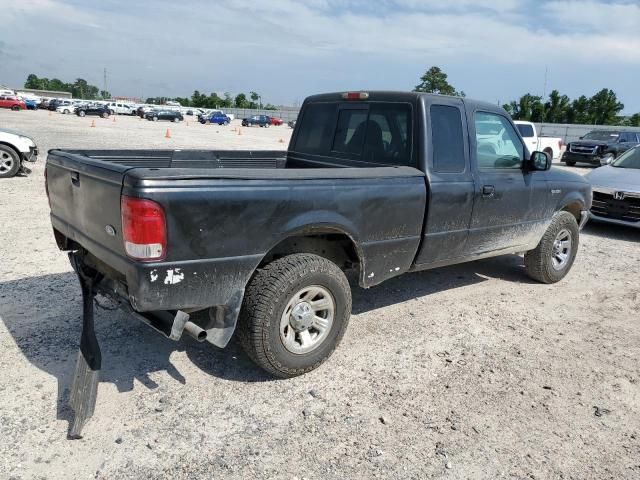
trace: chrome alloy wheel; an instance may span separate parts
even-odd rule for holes
[[[304,288],[293,295],[287,304],[282,314],[280,326],[280,337],[283,344],[288,351],[295,354],[306,354],[317,348],[327,337],[331,329],[335,317],[336,303],[332,295],[325,287],[313,285]]]
[[[562,270],[567,264],[571,256],[572,242],[572,235],[570,231],[566,229],[563,229],[558,232],[553,244],[552,257],[552,265],[555,270]]]
[[[9,153],[2,151],[0,151],[0,173],[6,173],[12,170],[14,163],[14,158]]]

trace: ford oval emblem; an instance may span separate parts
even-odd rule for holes
[[[116,235],[116,231],[114,227],[111,225],[106,225],[105,228],[106,233],[110,236],[112,236],[112,237]]]

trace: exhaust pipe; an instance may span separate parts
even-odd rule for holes
[[[183,331],[193,338],[199,342],[203,342],[207,337],[207,332],[203,329],[191,321],[187,321],[184,326],[184,330]]]

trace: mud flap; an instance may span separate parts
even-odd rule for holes
[[[81,432],[88,419],[92,417],[95,408],[99,378],[99,372],[101,368],[101,354],[94,328],[94,308],[93,304],[95,294],[94,287],[99,281],[99,274],[85,267],[82,261],[75,253],[70,253],[70,260],[76,271],[81,285],[83,305],[83,325],[79,349],[71,391],[69,403],[75,414],[68,436],[69,439],[82,439]]]

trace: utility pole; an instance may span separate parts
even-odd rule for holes
[[[106,92],[107,92],[107,70],[105,66],[104,70],[103,85],[103,91]]]

